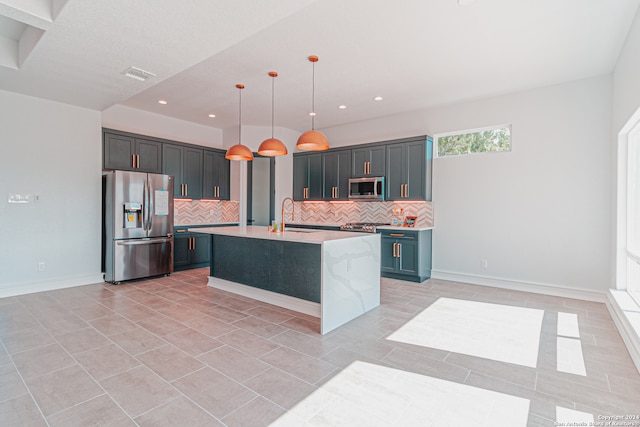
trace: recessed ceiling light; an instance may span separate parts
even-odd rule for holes
[[[338,108],[341,109],[345,109],[348,107],[345,105],[339,105]]]
[[[165,100],[159,100],[158,103],[164,105],[168,104],[169,103]]]
[[[471,4],[476,0],[457,0],[457,3],[461,6],[466,6]]]
[[[316,113],[315,112],[311,112],[310,111],[309,116],[316,116]]]
[[[208,117],[213,118],[217,117],[216,116],[215,114],[209,114]]]
[[[375,101],[381,101],[383,98],[384,97],[378,96],[377,96],[373,98]]]

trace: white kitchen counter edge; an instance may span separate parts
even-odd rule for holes
[[[314,244],[322,244],[323,242],[330,241],[377,236],[377,234],[369,233],[308,229],[304,229],[286,228],[286,232],[269,232],[266,226],[247,226],[245,227],[235,226],[233,227],[219,227],[189,228],[187,231],[207,234],[260,239],[295,242]]]
[[[431,230],[435,227],[431,226],[414,227],[394,226],[376,226],[377,230],[382,230],[403,231],[416,231]]]

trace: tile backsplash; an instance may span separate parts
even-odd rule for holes
[[[295,220],[291,223],[310,223],[341,224],[349,222],[374,222],[391,223],[393,219],[393,209],[404,209],[403,216],[410,215],[417,216],[416,226],[433,226],[433,211],[432,202],[295,202]],[[174,199],[174,224],[179,225],[192,225],[222,223],[239,221],[239,201],[198,200],[186,200]],[[276,217],[280,218],[279,203],[276,207]]]
[[[312,223],[343,224],[349,222],[370,222],[391,223],[394,217],[392,209],[403,209],[403,217],[407,215],[417,216],[416,225],[420,227],[433,226],[433,209],[432,202],[397,202],[386,201],[382,202],[295,202],[295,223]]]
[[[174,225],[191,225],[210,224],[232,222],[239,222],[239,201],[199,200],[188,200],[174,199]]]

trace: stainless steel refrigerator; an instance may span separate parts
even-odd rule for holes
[[[112,171],[103,173],[103,254],[105,281],[115,283],[152,276],[167,275],[173,272],[173,176],[138,172]]]

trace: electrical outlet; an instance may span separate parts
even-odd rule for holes
[[[46,266],[45,262],[42,261],[38,263],[38,271],[45,271],[46,267]]]
[[[485,259],[481,259],[481,266],[483,269],[487,269],[488,267],[488,261]]]

